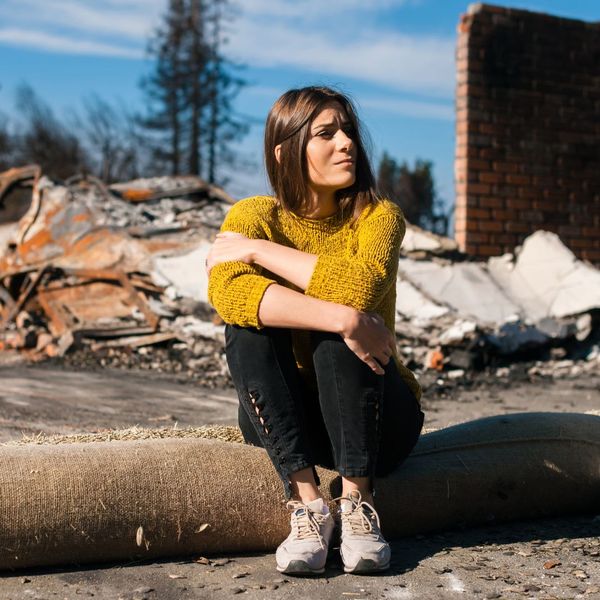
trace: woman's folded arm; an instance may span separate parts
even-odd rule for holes
[[[333,255],[319,255],[305,293],[310,296],[350,306],[362,311],[371,311],[375,309],[383,297],[396,282],[400,247],[405,231],[405,224],[403,218],[393,214],[388,214],[364,224],[359,232],[358,249],[353,256]]]
[[[226,323],[244,326],[259,327],[258,309],[263,296],[266,290],[276,280],[263,276],[261,268],[257,265],[247,263],[240,260],[232,260],[211,265],[208,280],[208,300],[217,312]],[[232,207],[228,213],[221,227],[221,232],[228,231],[241,234],[252,240],[263,238],[264,234],[257,220],[249,217],[251,206],[248,202],[240,202]]]
[[[275,280],[261,275],[256,267],[237,261],[217,264],[211,269],[208,286],[208,299],[217,312],[226,323],[247,327],[260,327],[258,312],[261,301],[266,290]]]

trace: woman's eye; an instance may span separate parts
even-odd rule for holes
[[[321,137],[330,137],[333,135],[331,131],[325,130],[323,131],[321,131],[318,135]]]

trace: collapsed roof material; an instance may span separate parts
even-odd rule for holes
[[[204,267],[211,245],[207,240],[183,255],[167,257],[155,257],[154,262],[154,268],[152,272],[153,279],[158,285],[171,286],[176,296],[183,296],[207,302],[208,294],[208,280]]]
[[[578,259],[561,241],[557,234],[546,231],[537,231],[526,239],[516,258],[508,254],[503,256],[490,258],[487,265],[490,275],[511,299],[520,306],[523,317],[534,323],[546,317],[560,318],[579,314],[600,306],[600,271]]]
[[[406,311],[406,316],[428,319],[445,314],[441,309],[445,306],[453,310],[458,316],[476,319],[480,324],[498,326],[518,318],[533,325],[546,319],[557,319],[576,315],[600,307],[600,270],[578,259],[560,240],[556,234],[545,231],[537,231],[526,239],[515,257],[509,254],[490,258],[487,263],[476,262],[440,263],[433,260],[428,261],[400,258],[398,293],[416,297],[412,303],[405,298],[397,300],[398,312]],[[415,287],[420,297],[408,287]]]
[[[503,291],[490,276],[483,264],[466,262],[443,265],[433,261],[418,261],[408,258],[401,258],[399,265],[399,277],[413,284],[434,302],[442,306],[449,306],[462,316],[473,318],[485,325],[491,325],[504,322],[518,313],[519,307],[509,299]]]

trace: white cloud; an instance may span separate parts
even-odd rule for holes
[[[384,112],[413,117],[435,119],[449,121],[453,121],[455,117],[454,108],[452,104],[433,103],[428,101],[416,101],[387,98],[363,98],[360,102],[361,107],[377,110]]]
[[[233,59],[254,67],[300,70],[321,77],[380,85],[392,90],[409,91],[440,98],[451,98],[454,91],[454,38],[448,37],[409,35],[376,26],[371,17],[384,14],[386,10],[417,3],[423,0],[329,0],[237,0],[239,11],[232,9],[234,19],[226,24],[229,42],[223,50]],[[88,2],[77,0],[1,0],[0,5],[0,42],[54,52],[134,58],[143,57],[148,35],[157,24],[167,5],[167,0],[96,0]]]
[[[14,28],[0,29],[0,41],[6,44],[34,48],[61,53],[93,55],[98,56],[108,56],[139,59],[144,54],[139,50],[105,43],[89,41],[50,34],[38,31],[20,29]]]
[[[153,27],[158,21],[164,2],[149,2],[145,6],[137,1],[118,3],[109,0],[97,1],[93,4],[87,4],[71,0],[54,0],[50,2],[38,0],[5,0],[0,7],[0,18],[5,24],[10,23],[25,26],[29,29],[41,27],[46,30],[51,26],[82,33],[93,33],[97,35],[109,35],[111,39],[125,38],[143,43]]]
[[[362,31],[354,35],[347,35],[343,32],[325,35],[320,31],[308,32],[289,26],[267,27],[257,22],[247,19],[237,23],[236,35],[231,37],[228,48],[232,57],[252,66],[290,68],[295,68],[330,76],[342,77],[387,86],[395,89],[416,91],[442,97],[452,97],[454,89],[454,40],[449,38],[411,36],[398,33],[374,31]]]
[[[300,18],[310,20],[317,20],[330,15],[340,15],[351,11],[358,12],[380,12],[390,8],[399,7],[404,5],[419,4],[418,0],[378,0],[374,2],[366,0],[331,0],[327,1],[321,0],[238,0],[237,6],[244,14],[265,17]]]
[[[408,100],[400,98],[395,94],[378,97],[361,95],[360,98],[352,96],[358,105],[359,113],[363,114],[364,109],[390,114],[421,118],[427,118],[446,121],[453,121],[455,117],[453,102],[434,102],[427,100]],[[281,87],[263,86],[258,85],[242,89],[242,95],[246,100],[255,99],[259,101],[261,105],[267,102],[269,106],[278,98],[283,91]]]

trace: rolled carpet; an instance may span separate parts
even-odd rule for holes
[[[289,519],[280,482],[264,450],[238,443],[182,435],[179,430],[177,436],[51,444],[5,444],[0,447],[0,569],[233,552],[273,550],[288,533]],[[466,525],[598,510],[600,503],[600,417],[573,413],[524,413],[484,418],[423,435],[408,460],[389,476],[376,482],[376,501],[387,538]],[[340,483],[335,472],[318,470],[328,501],[339,493]]]

